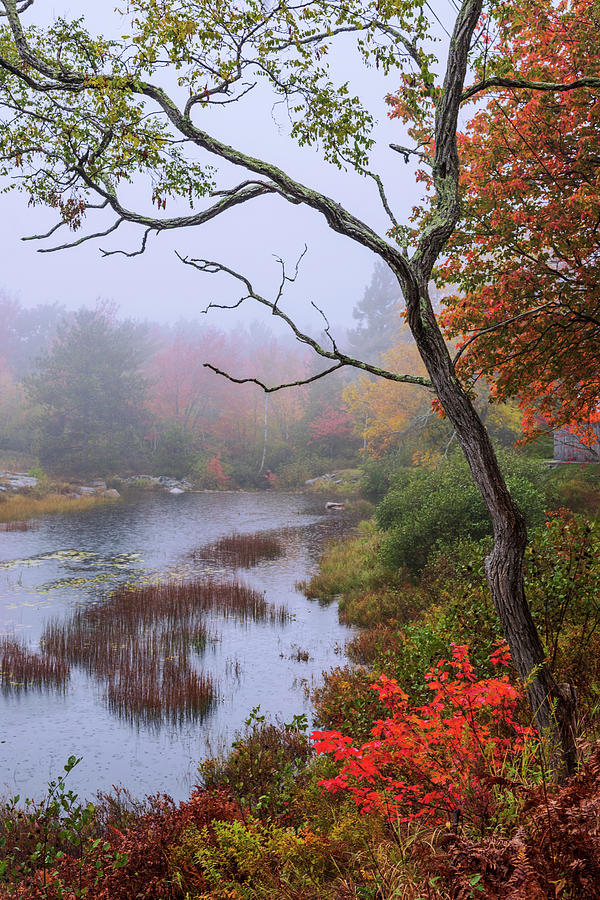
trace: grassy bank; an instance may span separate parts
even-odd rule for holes
[[[111,498],[107,498],[100,495],[70,496],[60,493],[50,492],[42,495],[28,494],[0,495],[0,522],[4,523],[13,522],[23,522],[33,518],[49,514],[61,514],[81,511],[109,503],[116,502]]]

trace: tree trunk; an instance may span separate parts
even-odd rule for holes
[[[493,526],[494,546],[486,561],[486,573],[493,601],[517,671],[525,686],[538,730],[556,745],[552,757],[560,756],[560,767],[565,774],[572,774],[576,767],[575,726],[575,692],[569,684],[557,684],[545,661],[545,652],[525,596],[523,577],[523,560],[528,537],[523,515],[510,495],[488,434],[468,396],[454,373],[453,364],[433,313],[426,284],[406,298],[408,320],[419,350],[444,411],[453,425],[477,486],[486,504]]]
[[[258,470],[258,474],[262,474],[266,459],[267,444],[268,438],[268,409],[269,393],[264,393],[264,419],[263,442],[262,456],[260,466]]]

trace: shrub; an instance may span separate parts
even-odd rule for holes
[[[350,625],[365,627],[372,627],[382,623],[398,627],[414,618],[418,611],[415,601],[415,595],[410,593],[405,587],[382,587],[363,591],[355,595],[343,595],[338,604],[340,621]]]
[[[550,471],[548,479],[549,505],[554,508],[566,507],[575,512],[579,513],[596,514],[600,508],[600,464],[583,464],[581,465],[561,465]]]
[[[0,897],[21,897],[29,900],[62,898],[68,894],[75,898],[92,896],[108,871],[116,872],[128,863],[128,854],[112,848],[109,842],[97,835],[94,804],[79,802],[77,795],[66,788],[66,779],[72,770],[81,760],[72,755],[64,767],[65,774],[50,782],[46,797],[39,803],[26,799],[22,809],[19,795],[5,803],[0,818]]]
[[[551,669],[558,673],[560,680],[568,680],[576,686],[581,712],[597,701],[600,668],[600,525],[568,510],[561,510],[549,516],[545,527],[538,530],[527,549],[525,569],[525,586],[537,626],[544,639]]]
[[[480,897],[517,898],[568,898],[572,900],[594,900],[600,897],[600,834],[597,824],[600,818],[600,747],[596,746],[581,772],[561,787],[549,793],[545,786],[530,793],[526,813],[521,818],[520,826],[514,834],[507,836],[495,834],[478,841],[459,833],[447,834],[429,869],[454,897],[472,897],[474,884]]]
[[[377,508],[376,515],[377,525],[386,533],[381,542],[382,559],[387,567],[407,567],[412,574],[420,572],[434,549],[442,544],[449,544],[458,537],[470,537],[478,539],[491,532],[489,516],[462,454],[455,454],[435,469],[417,468],[399,470],[393,478],[391,490]],[[546,498],[541,487],[542,477],[539,464],[519,455],[504,452],[500,457],[509,489],[517,502],[526,513],[529,524],[537,524],[542,521]]]
[[[430,696],[429,703],[418,707],[411,706],[408,696],[394,680],[382,675],[373,688],[388,711],[387,718],[378,720],[372,728],[372,740],[355,747],[351,738],[336,731],[317,731],[312,734],[317,753],[330,753],[342,765],[337,775],[322,782],[324,788],[332,792],[347,791],[364,812],[377,811],[390,821],[407,822],[419,819],[437,824],[462,818],[479,826],[491,824],[495,813],[494,784],[507,783],[511,763],[534,737],[530,729],[523,728],[514,717],[520,694],[504,675],[478,680],[470,663],[466,646],[453,646],[451,659],[443,659],[426,674]],[[508,649],[501,645],[491,657],[495,665],[509,665]]]
[[[367,499],[373,502],[377,502],[383,499],[390,486],[390,465],[381,460],[367,460],[363,466],[363,470],[360,485],[361,494]]]
[[[288,817],[290,797],[297,785],[302,782],[307,761],[312,755],[312,746],[304,730],[307,724],[305,716],[297,716],[289,723],[279,725],[266,722],[256,706],[246,721],[245,731],[234,741],[230,755],[226,758],[212,758],[204,761],[198,769],[204,786],[211,789],[226,789],[242,806],[261,818]]]
[[[349,814],[339,816],[329,829],[324,830],[307,823],[296,829],[254,821],[215,822],[212,829],[190,827],[183,832],[179,841],[172,851],[173,864],[195,873],[195,879],[185,879],[186,887],[194,881],[200,891],[186,896],[219,900],[282,900],[348,900],[361,896],[375,896],[367,892],[376,887],[377,862],[373,854],[367,855],[372,833],[378,834],[372,820]]]
[[[367,740],[376,719],[385,715],[385,708],[371,689],[373,674],[364,668],[347,666],[335,668],[324,674],[324,683],[313,691],[312,698],[315,709],[315,724],[324,729],[338,730],[342,729],[356,741]]]

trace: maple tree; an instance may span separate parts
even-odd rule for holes
[[[220,333],[210,328],[202,337],[189,340],[181,333],[176,333],[173,339],[165,342],[153,356],[149,368],[149,378],[151,382],[151,393],[150,408],[160,423],[177,423],[186,433],[196,434],[205,422],[217,417],[218,404],[222,393],[222,380],[206,369],[203,364],[209,351],[215,359],[224,355],[225,337]]]
[[[462,166],[463,222],[450,241],[448,257],[440,268],[440,278],[455,283],[459,291],[448,299],[443,321],[449,336],[462,336],[461,375],[468,378],[487,375],[493,397],[500,400],[517,396],[523,412],[526,432],[533,437],[541,428],[574,425],[584,434],[586,425],[600,420],[600,384],[597,359],[600,336],[600,292],[597,269],[600,246],[600,172],[597,149],[600,132],[600,96],[594,88],[571,92],[501,91],[476,113],[458,142]],[[552,3],[528,0],[517,7],[509,4],[502,14],[510,24],[494,52],[501,53],[516,76],[543,82],[569,82],[600,71],[600,45],[597,4],[592,0]]]
[[[21,17],[35,6],[35,0],[0,0],[0,10],[8,23],[0,30],[0,101],[5,127],[0,130],[0,167],[32,200],[58,210],[57,226],[38,239],[55,238],[59,228],[78,230],[102,210],[116,216],[110,226],[55,245],[60,250],[114,233],[126,221],[144,230],[137,254],[145,250],[153,234],[168,230],[201,226],[231,209],[267,196],[317,213],[333,231],[377,255],[394,273],[406,302],[406,318],[428,376],[390,371],[341,351],[328,328],[320,341],[301,329],[280,303],[285,286],[296,278],[282,265],[281,283],[272,300],[262,296],[247,277],[221,262],[181,256],[182,262],[202,273],[226,276],[241,288],[241,299],[262,304],[290,328],[295,337],[326,361],[324,370],[300,381],[307,382],[348,366],[397,382],[431,387],[453,427],[493,522],[494,546],[486,562],[491,593],[515,662],[541,730],[552,728],[562,744],[567,768],[575,766],[573,692],[555,682],[545,662],[544,650],[524,594],[522,566],[527,537],[524,519],[507,488],[488,435],[455,368],[438,323],[429,286],[432,272],[460,218],[457,130],[461,104],[488,91],[505,88],[560,92],[600,86],[599,76],[569,72],[565,83],[540,82],[523,76],[485,39],[498,28],[502,41],[518,17],[518,6],[461,0],[443,62],[431,53],[433,30],[421,0],[397,0],[281,2],[272,7],[257,1],[220,0],[216,5],[184,0],[168,10],[154,0],[130,0],[124,7],[131,34],[120,40],[92,37],[82,21],[59,18],[47,27],[25,27]],[[295,179],[278,165],[231,146],[206,129],[212,120],[201,116],[206,107],[242,102],[258,79],[287,102],[291,136],[303,145],[318,145],[325,161],[367,177],[377,191],[389,225],[374,228],[328,195]],[[396,108],[418,146],[394,148],[406,159],[423,159],[423,142],[431,148],[431,196],[425,217],[413,235],[397,221],[380,174],[370,170],[375,118],[330,67],[328,50],[339,35],[353,35],[359,58],[402,83]],[[137,177],[145,178],[156,213],[130,209],[122,188]],[[167,216],[164,208],[174,195],[200,205],[185,215]],[[269,394],[280,388],[249,377],[233,381],[255,381]],[[235,185],[224,179],[240,168],[244,173]],[[464,87],[470,66],[478,81]],[[443,77],[433,74],[439,63]],[[211,163],[225,164],[220,172]]]
[[[334,731],[315,731],[312,736],[317,753],[329,753],[335,761],[342,763],[337,775],[319,783],[330,792],[347,791],[364,813],[377,810],[393,821],[425,820],[433,824],[454,820],[458,825],[458,816],[488,819],[493,807],[493,786],[506,778],[512,762],[535,737],[531,729],[522,727],[515,716],[520,694],[510,683],[507,675],[477,680],[465,645],[454,645],[450,659],[437,662],[425,676],[431,693],[429,702],[419,707],[411,707],[408,696],[395,680],[384,675],[372,686],[389,712],[389,718],[377,720],[372,729],[373,739],[358,747],[353,746],[352,739]],[[511,658],[504,644],[489,657],[495,666],[508,666]]]
[[[219,366],[229,365],[230,370],[241,377],[247,372],[255,372],[264,379],[285,373],[289,378],[302,377],[307,368],[306,352],[277,340],[269,331],[255,324],[246,332],[225,333],[209,327],[202,330],[189,324],[180,326],[172,336],[155,336],[159,346],[146,367],[150,384],[148,406],[153,418],[153,427],[149,435],[155,463],[163,468],[179,464],[189,471],[201,457],[206,461],[219,451],[238,460],[250,478],[252,468],[264,470],[267,456],[275,452],[278,456],[290,452],[296,437],[295,428],[304,416],[307,398],[305,389],[297,388],[275,396],[265,405],[263,392],[250,384],[237,386],[219,376],[204,365],[207,358]]]
[[[344,409],[337,409],[327,403],[309,425],[310,437],[309,443],[315,442],[332,455],[337,452],[341,452],[345,444],[352,438],[353,432],[351,418]]]
[[[220,458],[220,453],[215,456],[211,457],[206,466],[206,475],[214,483],[215,487],[222,488],[226,486],[230,476],[226,475],[223,468]]]
[[[363,438],[365,447],[371,455],[377,457],[396,444],[400,436],[406,433],[419,417],[427,417],[431,407],[431,397],[418,386],[394,383],[362,374],[357,381],[350,384],[343,390],[343,398],[347,408],[354,419],[356,429]],[[400,337],[391,349],[383,354],[381,360],[383,365],[393,371],[404,369],[424,374],[424,367],[406,326],[400,329]]]

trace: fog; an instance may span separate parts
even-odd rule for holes
[[[198,318],[208,302],[235,302],[240,295],[227,277],[202,275],[178,261],[175,253],[217,260],[249,276],[260,293],[273,298],[281,275],[277,255],[292,267],[307,245],[298,281],[287,289],[284,306],[305,328],[318,329],[322,324],[310,305],[313,301],[326,312],[333,325],[343,328],[352,324],[352,311],[373,271],[374,257],[370,252],[334,234],[314,211],[286,204],[281,198],[267,197],[245,204],[202,226],[152,237],[144,254],[130,259],[120,255],[103,258],[100,249],[133,251],[140,245],[141,230],[124,224],[117,233],[73,249],[40,254],[39,249],[52,247],[52,242],[22,241],[23,236],[45,233],[57,220],[52,211],[28,206],[27,197],[16,192],[2,195],[1,231],[4,251],[0,288],[27,307],[56,301],[71,309],[94,306],[100,297],[116,302],[122,315],[165,323]],[[288,137],[285,111],[265,89],[255,89],[244,101],[222,108],[202,111],[202,125],[224,140],[250,154],[260,156],[285,168],[293,177],[332,196],[382,234],[389,226],[375,183],[322,162],[318,148],[300,148]],[[358,92],[377,119],[376,140],[371,167],[382,175],[390,203],[399,221],[405,222],[424,191],[415,181],[414,172],[388,144],[407,142],[399,123],[388,118],[384,95],[395,88],[399,76],[393,72],[387,79],[353,60],[350,40],[342,40],[331,60],[343,79],[352,78],[352,90]],[[85,16],[91,30],[120,34],[124,21],[113,13],[114,3],[86,2],[53,5],[50,11],[35,6],[24,15],[24,21],[41,23],[53,15]],[[209,315],[211,326],[228,329],[260,318],[260,310],[248,302],[234,313],[212,310]],[[138,183],[124,193],[129,207],[144,211],[149,209],[146,186]],[[222,165],[219,186],[231,186],[240,180],[240,172]],[[90,231],[104,230],[113,219],[99,217],[83,225]],[[186,205],[170,202],[166,215],[185,212]]]

